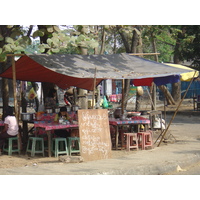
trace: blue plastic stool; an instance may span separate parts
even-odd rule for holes
[[[69,137],[67,138],[68,142],[69,154],[71,157],[71,153],[80,153],[80,138],[78,137]]]
[[[59,154],[67,154],[68,156],[68,151],[67,142],[66,138],[61,138],[62,137],[58,138],[53,138],[52,140],[51,151],[54,153],[55,157],[58,157]]]
[[[10,155],[11,157],[12,153],[17,152],[20,154],[20,144],[19,139],[16,135],[16,137],[13,137],[7,138],[7,144],[3,146],[3,150],[4,152],[8,152],[9,157]]]
[[[27,152],[31,153],[32,158],[34,156],[35,156],[36,153],[42,153],[44,157],[44,139],[39,137],[29,137],[27,146],[26,153],[29,153]]]

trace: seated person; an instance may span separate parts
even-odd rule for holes
[[[6,138],[15,137],[17,136],[19,127],[18,126],[17,120],[13,113],[13,108],[9,106],[6,110],[5,115],[4,123],[4,127],[2,131],[0,133],[0,154],[1,154]]]
[[[71,123],[72,121],[68,113],[67,114],[67,110],[66,107],[62,107],[61,106],[60,111],[55,117],[54,120],[55,122],[59,122],[60,117],[61,118],[65,120],[67,120]],[[71,137],[71,132],[70,130],[62,129],[58,129],[60,130],[55,130],[54,132],[56,136],[57,134],[57,136],[66,138],[67,137]]]

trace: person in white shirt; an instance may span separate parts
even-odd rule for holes
[[[2,131],[0,133],[0,154],[1,154],[3,147],[4,144],[6,139],[11,137],[15,137],[18,133],[19,128],[16,117],[14,116],[13,112],[13,108],[9,106],[6,110],[5,114],[4,123],[4,127]]]

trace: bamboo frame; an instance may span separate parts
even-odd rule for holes
[[[160,53],[131,53],[128,55],[133,55],[140,56],[145,55],[143,56],[148,55],[160,55]]]
[[[14,57],[17,56],[23,56],[26,54],[8,54],[5,56],[8,56],[12,57],[12,64],[13,80],[13,89],[14,103],[14,107],[15,115],[18,122],[19,120],[19,112],[17,104],[17,100],[16,87],[17,89],[16,84],[16,73],[15,62]]]
[[[168,130],[170,126],[178,111],[180,106],[184,99],[193,81],[196,73],[196,70],[195,72],[192,79],[191,79],[190,83],[187,88],[183,96],[183,97],[179,103],[176,109],[174,114],[171,119],[167,127],[163,133],[160,141],[158,145],[156,146],[159,147],[164,138],[164,137]]]
[[[13,78],[13,82],[12,80],[13,84],[13,89],[14,103],[14,108],[16,119],[19,120],[19,115],[17,107],[17,100],[16,87],[17,89],[16,84],[16,74],[15,63],[14,56],[12,56],[12,66]]]
[[[93,89],[92,102],[92,109],[94,109],[94,105],[95,95],[96,81],[96,77],[97,69],[95,66],[94,82],[93,85]]]

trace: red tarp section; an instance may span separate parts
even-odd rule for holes
[[[153,81],[153,78],[145,78],[141,79],[135,79],[131,82],[135,85],[133,86],[151,86]]]
[[[15,66],[16,68],[16,79],[19,80],[37,82],[48,82],[55,83],[59,87],[63,89],[65,89],[71,86],[73,86],[89,90],[93,90],[94,79],[92,78],[78,78],[69,76],[52,71],[43,66],[31,59],[27,56],[23,56],[17,61]],[[0,75],[1,77],[8,78],[12,79],[12,67],[10,67]],[[104,79],[96,79],[96,85],[97,85]]]

